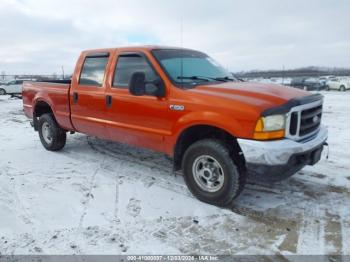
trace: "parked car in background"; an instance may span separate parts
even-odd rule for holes
[[[304,89],[304,86],[305,78],[293,78],[290,84],[290,86],[297,88]]]
[[[330,78],[326,83],[326,90],[334,90],[345,91],[348,89],[350,89],[350,79],[348,78],[342,78],[336,77],[334,78]]]
[[[329,81],[329,79],[335,77],[333,76],[321,76],[323,77],[319,77],[319,81],[321,82],[326,86],[327,81]]]
[[[324,90],[326,85],[325,86],[325,82],[317,78],[307,78],[306,80],[305,78],[304,84],[306,88],[305,90],[315,90],[319,91],[320,90]]]
[[[291,82],[290,86],[294,87],[310,91],[315,91],[324,90],[326,86],[325,81],[323,81],[317,78],[294,78]]]
[[[8,82],[4,85],[1,85],[0,90],[0,95],[13,94],[21,94],[22,92],[22,87],[23,81],[28,81],[26,80],[13,80]]]

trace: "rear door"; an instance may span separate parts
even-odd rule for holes
[[[110,52],[100,52],[98,53],[88,53],[84,59],[79,60],[81,64],[76,66],[81,67],[79,76],[76,75],[72,82],[72,86],[70,92],[71,113],[71,117],[74,128],[79,132],[90,135],[97,136],[101,138],[108,138],[108,134],[106,130],[105,119],[106,114],[105,95],[105,79],[109,64]],[[79,69],[78,67],[75,74],[79,74]]]
[[[161,98],[151,95],[135,96],[129,93],[128,87],[131,77],[134,72],[144,72],[146,76],[146,81],[152,81],[158,79],[162,81],[160,76],[147,57],[145,53],[139,52],[122,52],[115,55],[113,66],[114,73],[110,82],[111,86],[107,88],[106,96],[110,98],[110,104],[107,110],[108,123],[107,123],[110,139],[123,142],[137,146],[149,148],[160,151],[164,150],[163,145],[163,141],[166,136],[170,135],[171,123],[168,117],[168,104],[167,95]],[[149,90],[157,87],[148,84],[145,88]],[[165,89],[166,87],[163,83]]]

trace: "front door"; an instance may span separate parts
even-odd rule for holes
[[[151,95],[135,96],[130,94],[128,88],[131,76],[135,72],[144,72],[146,76],[146,81],[151,81],[160,77],[144,53],[126,53],[120,53],[116,55],[116,65],[114,69],[114,74],[111,80],[111,85],[106,90],[106,95],[110,97],[110,105],[107,111],[108,122],[107,123],[110,139],[117,141],[125,142],[129,144],[161,151],[164,151],[163,139],[170,134],[171,123],[167,118],[168,110],[168,102],[166,97],[160,98]],[[152,84],[147,84],[146,89],[157,88]]]

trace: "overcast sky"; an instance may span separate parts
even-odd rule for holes
[[[85,49],[143,44],[155,44],[177,46],[181,46],[181,19],[183,22],[183,46],[205,51],[231,71],[262,69],[294,68],[308,66],[350,67],[350,0],[265,0],[246,1],[220,0],[184,0],[138,0],[94,0],[89,1],[77,0],[0,0],[0,71],[4,70],[9,74],[28,73],[45,74],[60,73],[62,64],[67,72],[73,71],[76,60],[81,50]]]

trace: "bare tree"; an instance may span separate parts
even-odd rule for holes
[[[6,76],[6,72],[4,70],[1,72],[1,76],[2,80],[5,80]]]

